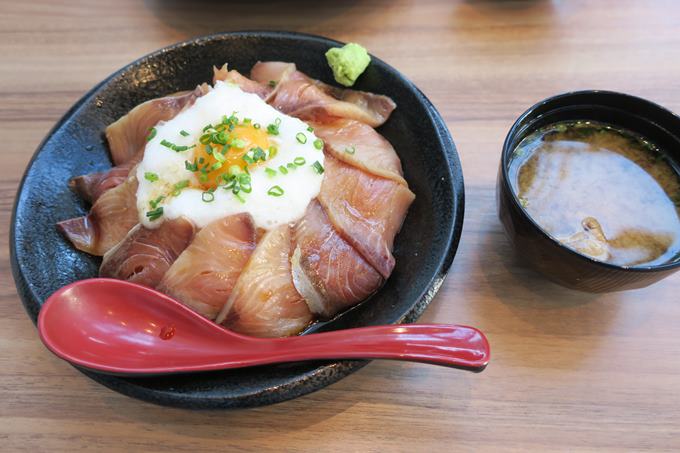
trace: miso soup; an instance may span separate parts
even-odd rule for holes
[[[513,154],[509,169],[511,185],[522,206],[540,227],[554,238],[578,252],[598,260],[622,266],[644,266],[664,263],[680,257],[680,176],[677,169],[656,146],[635,133],[592,121],[559,122],[547,126],[528,136],[519,143]]]

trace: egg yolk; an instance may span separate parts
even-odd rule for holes
[[[243,172],[247,167],[252,167],[258,164],[258,162],[250,164],[242,158],[253,148],[260,148],[266,151],[270,146],[267,132],[261,129],[257,129],[251,124],[241,124],[235,126],[233,130],[229,131],[229,135],[232,146],[207,145],[197,144],[197,151],[195,156],[199,162],[203,162],[200,167],[208,165],[207,179],[204,177],[200,184],[203,189],[209,189],[217,187],[219,183],[224,181],[222,175],[228,175],[231,167],[236,166]],[[218,152],[222,153],[224,159],[218,159],[214,155]],[[216,165],[220,167],[216,169],[210,170]],[[211,152],[208,152],[208,146],[210,146]],[[226,153],[222,151],[226,149]],[[218,163],[221,160],[221,165]]]

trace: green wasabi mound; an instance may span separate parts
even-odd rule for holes
[[[325,55],[334,75],[335,80],[344,86],[350,87],[365,70],[370,62],[370,57],[366,49],[360,45],[355,43],[349,43],[340,48],[332,48],[327,51]]]

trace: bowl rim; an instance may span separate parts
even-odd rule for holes
[[[256,407],[286,401],[314,392],[338,381],[368,364],[369,360],[336,360],[332,361],[314,362],[317,366],[307,371],[300,371],[277,386],[232,396],[196,396],[144,387],[120,377],[99,373],[75,366],[79,371],[100,384],[122,394],[159,405],[193,409],[228,409]],[[251,38],[264,37],[310,41],[340,47],[344,42],[313,34],[280,30],[265,30],[249,29],[216,33],[194,37],[162,47],[130,62],[113,72],[84,93],[56,122],[41,141],[27,164],[17,189],[12,210],[10,229],[10,264],[20,300],[31,320],[36,323],[39,310],[42,305],[40,297],[32,290],[18,257],[16,237],[17,231],[17,213],[28,176],[37,158],[47,143],[84,105],[96,99],[98,93],[111,82],[129,70],[172,51],[189,46],[199,46],[204,43],[239,38]],[[449,232],[445,240],[446,246],[437,257],[432,277],[411,305],[410,309],[399,317],[394,323],[411,322],[419,317],[435,296],[443,283],[451,266],[462,235],[465,204],[463,172],[457,148],[443,118],[423,92],[409,79],[395,68],[371,54],[371,58],[381,69],[391,71],[410,88],[422,104],[442,146],[441,151],[446,161],[454,203],[451,209],[451,217],[447,225]]]
[[[509,130],[503,143],[500,166],[503,178],[501,183],[510,194],[511,203],[521,214],[542,236],[563,250],[586,263],[604,268],[609,270],[638,273],[648,273],[668,271],[680,267],[680,258],[673,262],[643,266],[624,266],[600,261],[580,253],[564,244],[545,231],[522,206],[510,182],[508,171],[509,163],[514,149],[511,145],[517,135],[521,130],[525,122],[541,108],[562,100],[585,95],[612,97],[620,97],[658,111],[677,123],[680,129],[680,116],[672,111],[656,103],[640,97],[610,90],[586,89],[566,92],[551,96],[535,103],[521,114],[515,121]],[[661,127],[658,123],[636,113],[636,116],[647,120],[651,123]],[[541,118],[545,113],[535,115],[534,121]],[[680,141],[680,137],[667,130],[669,134],[676,135]],[[590,104],[597,105],[596,101]]]

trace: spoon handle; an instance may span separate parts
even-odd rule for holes
[[[453,325],[404,324],[358,328],[287,338],[272,344],[274,348],[267,351],[262,349],[263,354],[272,353],[274,362],[327,359],[383,359],[402,360],[427,363],[480,372],[486,367],[490,356],[490,349],[488,341],[482,332],[472,327]]]

